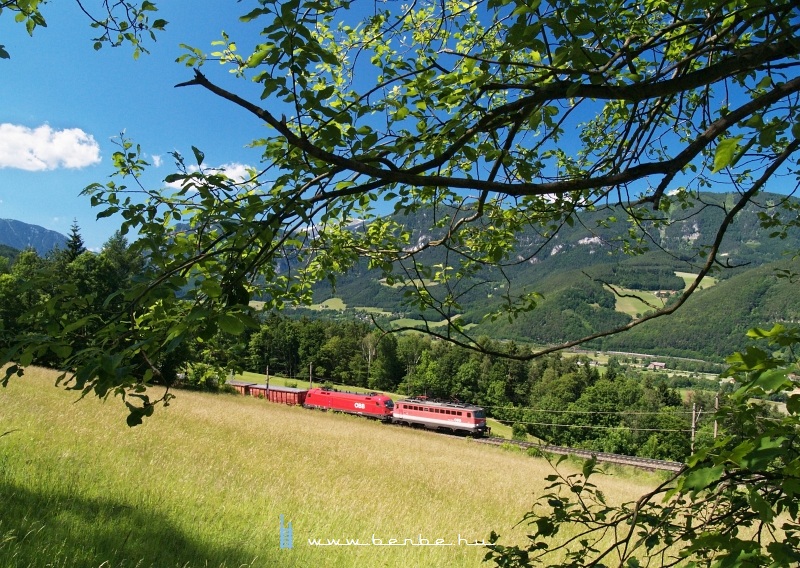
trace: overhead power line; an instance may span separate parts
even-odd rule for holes
[[[691,433],[693,429],[672,429],[650,428],[640,428],[621,426],[582,425],[578,424],[562,424],[554,423],[532,422],[519,421],[514,424],[521,424],[552,427],[577,428],[590,429],[615,430],[627,430],[633,432],[666,432],[687,433]]]
[[[658,415],[662,416],[666,414],[658,411],[593,411],[571,410],[562,410],[540,409],[529,407],[489,406],[481,405],[485,409],[525,410],[530,412],[562,414],[617,415]],[[668,414],[671,415],[682,415],[691,416],[692,412],[688,410],[680,410]]]

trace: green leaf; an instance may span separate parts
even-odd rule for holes
[[[223,332],[233,335],[238,335],[245,331],[245,326],[238,316],[227,314],[221,314],[218,319],[219,327]]]
[[[106,218],[111,216],[117,213],[120,209],[117,207],[111,207],[98,213],[96,217],[98,220],[102,218]]]
[[[246,65],[251,68],[253,68],[261,64],[266,57],[272,52],[272,47],[264,49],[254,52],[247,60]]]
[[[192,146],[192,150],[194,154],[198,166],[202,166],[204,162],[204,157],[205,159],[204,153],[194,146]]]
[[[763,436],[757,439],[753,450],[742,458],[742,465],[746,468],[758,471],[762,471],[767,469],[773,461],[778,459],[785,454],[785,447],[786,439],[782,437],[774,438]]]
[[[128,405],[130,412],[126,418],[126,422],[129,427],[134,427],[142,424],[142,420],[143,414],[139,409],[128,403],[125,403]]]
[[[717,465],[719,466],[701,468],[689,472],[683,480],[683,487],[689,490],[698,491],[706,489],[720,479],[725,470],[724,465]]]
[[[759,387],[768,392],[774,391],[783,385],[787,380],[788,369],[778,369],[761,373],[749,386],[750,388],[755,387]]]
[[[786,407],[787,411],[791,414],[798,414],[800,411],[800,395],[796,394],[791,394],[788,398],[786,402]]]
[[[584,478],[589,478],[594,471],[595,467],[597,463],[597,458],[593,455],[590,459],[585,461],[582,467],[582,471]]]
[[[70,356],[72,352],[72,348],[70,345],[63,344],[59,345],[51,345],[50,348],[52,352],[62,359],[64,359]]]
[[[209,279],[202,280],[201,287],[202,291],[208,296],[212,298],[219,298],[222,294],[222,287],[217,281]]]
[[[717,173],[731,164],[739,146],[739,143],[742,138],[741,134],[740,136],[724,139],[719,142],[715,153],[714,162],[712,170],[713,173]]]

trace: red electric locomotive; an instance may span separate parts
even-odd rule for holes
[[[485,413],[482,407],[467,404],[448,402],[431,401],[424,397],[402,399],[395,404],[393,415],[393,423],[413,426],[420,426],[429,429],[448,430],[454,433],[465,433],[477,437],[490,434],[490,429],[486,423]]]
[[[313,388],[308,391],[303,406],[307,408],[314,408],[361,415],[387,421],[392,420],[393,403],[392,399],[382,394],[376,393],[358,393],[327,388]]]

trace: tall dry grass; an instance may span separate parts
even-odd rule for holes
[[[479,566],[486,549],[465,544],[487,539],[491,529],[503,534],[503,543],[524,542],[527,526],[515,526],[544,488],[543,478],[552,472],[546,461],[478,444],[468,439],[440,436],[351,417],[277,405],[247,397],[181,392],[169,408],[161,408],[141,426],[131,429],[125,425],[126,408],[115,398],[104,402],[89,398],[76,402],[77,394],[53,387],[54,373],[35,369],[0,391],[0,434],[11,431],[0,439],[0,567],[307,566]],[[602,478],[606,494],[616,499],[634,499],[656,482],[650,475],[627,475]],[[293,526],[293,549],[279,548],[279,515]],[[333,546],[333,539],[359,539],[359,546]],[[314,546],[309,539],[331,540],[331,546]],[[440,540],[453,546],[418,546]],[[375,546],[394,539],[403,546]]]

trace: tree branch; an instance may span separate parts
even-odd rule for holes
[[[198,85],[250,112],[266,122],[285,138],[288,144],[332,166],[376,178],[369,185],[374,188],[383,185],[399,183],[414,186],[448,187],[454,189],[472,189],[518,196],[538,196],[606,187],[629,183],[651,175],[665,174],[670,180],[696,156],[722,133],[741,120],[791,94],[800,92],[800,77],[777,86],[767,93],[727,114],[713,123],[678,155],[670,160],[640,164],[619,173],[583,178],[577,178],[541,183],[512,183],[434,175],[421,175],[417,173],[424,166],[433,166],[445,158],[441,158],[409,169],[381,169],[365,163],[375,158],[349,158],[332,153],[315,146],[310,140],[293,133],[284,120],[279,120],[268,111],[212,83],[199,71],[195,69],[195,78],[175,87]],[[643,201],[653,201],[658,198],[667,186],[668,181],[662,181],[657,193]],[[359,194],[359,190],[348,187],[348,194]],[[507,111],[520,105],[512,103],[504,107]],[[477,126],[470,136],[478,132]]]

